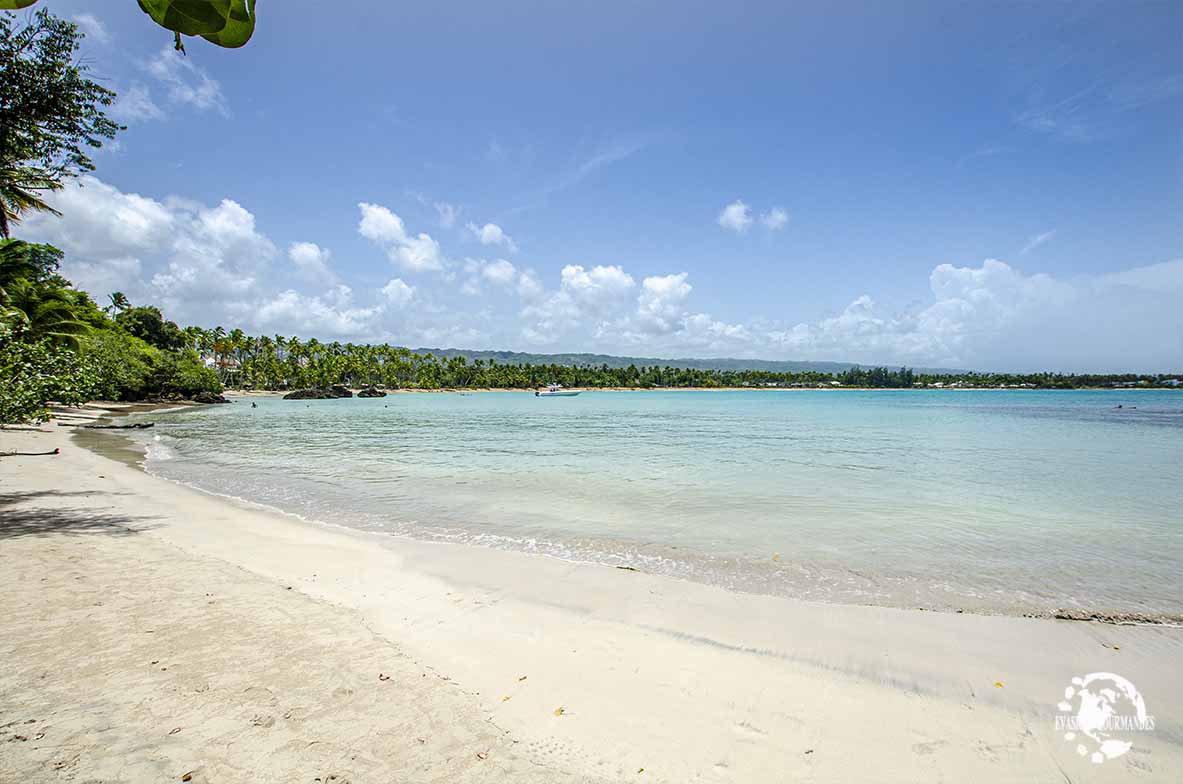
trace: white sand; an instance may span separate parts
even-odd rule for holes
[[[63,448],[61,456],[0,458],[0,781],[168,781],[193,770],[192,781],[424,781],[1055,781],[1183,781],[1183,630],[814,604],[742,594],[661,577],[522,554],[419,542],[309,523],[163,481],[72,444],[64,428],[45,425],[46,433],[0,431],[0,451]],[[1081,757],[1053,726],[1057,703],[1073,675],[1115,671],[1137,684],[1158,724],[1155,732],[1137,734],[1132,752],[1097,767]]]

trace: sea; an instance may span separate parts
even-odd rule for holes
[[[576,397],[536,397],[530,392],[408,393],[373,399],[285,401],[277,397],[236,397],[233,404],[150,414],[157,427],[135,434],[147,446],[146,471],[211,492],[236,497],[310,520],[388,534],[637,569],[742,591],[815,601],[1034,616],[1066,614],[1175,622],[1183,618],[1183,391],[898,390],[754,390],[750,391],[588,391]]]

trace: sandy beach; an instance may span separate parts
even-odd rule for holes
[[[564,781],[745,782],[753,781],[1172,782],[1183,779],[1183,629],[819,604],[745,594],[654,575],[525,554],[411,540],[312,523],[156,478],[129,464],[136,455],[112,436],[104,455],[78,444],[70,428],[51,422],[36,429],[0,430],[0,453],[62,450],[58,456],[4,456],[0,462],[0,782],[193,782]],[[1088,762],[1054,725],[1058,703],[1074,675],[1117,672],[1137,685],[1157,723],[1153,732],[1137,733],[1131,752],[1100,765]],[[72,423],[103,413],[88,407]]]

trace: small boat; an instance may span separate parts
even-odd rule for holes
[[[534,395],[538,397],[566,396],[570,397],[579,395],[581,391],[564,389],[561,384],[549,384],[546,390],[542,391],[536,390]]]

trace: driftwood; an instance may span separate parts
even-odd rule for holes
[[[136,424],[124,425],[72,425],[82,429],[146,429],[154,427],[154,423],[134,423]]]
[[[53,449],[55,450],[43,452],[6,452],[0,453],[0,457],[25,456],[52,456],[60,454],[60,449],[58,448]]]

